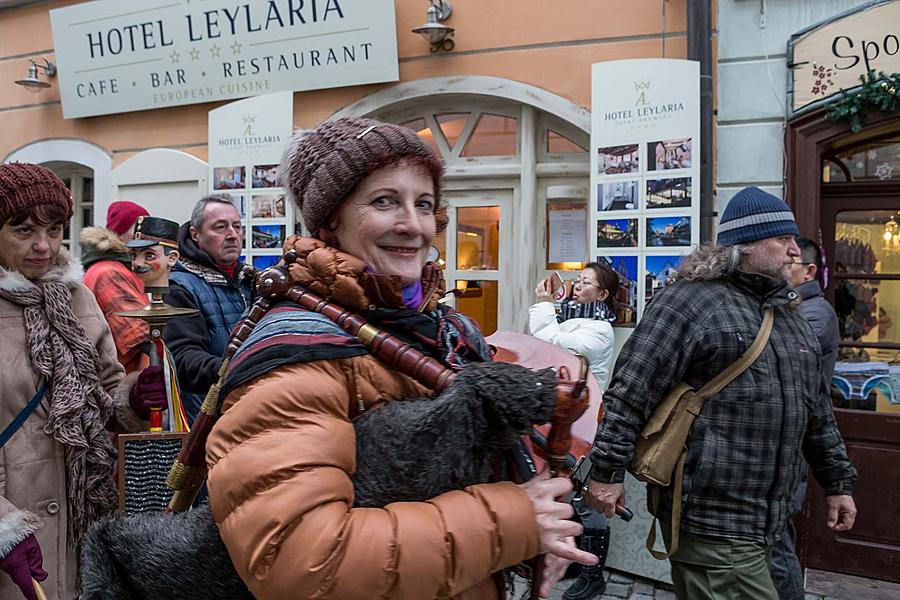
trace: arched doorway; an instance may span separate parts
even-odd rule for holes
[[[794,209],[802,235],[821,241],[832,272],[826,294],[838,313],[841,329],[838,363],[832,393],[836,421],[860,476],[854,494],[860,513],[853,531],[836,535],[824,527],[825,513],[821,489],[811,485],[798,525],[798,550],[804,566],[885,580],[900,581],[900,526],[895,514],[896,492],[900,487],[900,388],[900,225],[900,113],[872,113],[864,130],[854,134],[847,124],[828,121],[823,108],[789,121],[786,133],[787,167],[786,198]]]
[[[436,149],[447,165],[444,194],[450,208],[450,226],[437,242],[446,271],[448,286],[458,289],[458,295],[450,301],[477,320],[487,335],[499,328],[524,332],[536,282],[554,270],[577,270],[583,263],[551,263],[547,252],[549,244],[548,210],[570,207],[588,207],[590,112],[540,88],[498,78],[476,76],[426,79],[401,84],[375,93],[342,110],[333,116],[367,116],[404,125],[417,132]]]
[[[72,192],[73,202],[73,218],[66,230],[64,243],[76,258],[80,256],[78,233],[83,227],[93,225],[96,214],[105,215],[108,195],[109,180],[112,164],[111,156],[103,149],[93,144],[81,140],[71,139],[53,139],[34,142],[14,151],[5,158],[3,162],[24,162],[43,165],[51,170],[63,180]]]

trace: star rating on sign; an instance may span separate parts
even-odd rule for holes
[[[241,54],[241,50],[242,46],[238,41],[236,41],[230,46],[231,48],[234,56],[235,55]]]
[[[211,54],[211,58],[218,58],[220,54],[221,48],[217,45],[215,44],[209,49]]]
[[[196,48],[192,48],[189,53],[191,58],[191,61],[198,61],[200,56],[200,51]]]
[[[176,64],[180,62],[180,55],[178,52],[173,50],[169,57],[171,60],[171,64]]]

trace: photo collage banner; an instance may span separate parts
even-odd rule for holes
[[[591,188],[589,231],[592,260],[606,260],[619,275],[621,283],[619,302],[623,308],[615,325],[628,327],[636,324],[651,296],[669,282],[682,257],[692,251],[699,242],[699,64],[694,61],[666,59],[640,59],[594,63],[592,70]]]
[[[286,238],[294,233],[294,207],[286,199],[278,180],[278,167],[284,146],[292,134],[293,112],[293,92],[280,92],[231,103],[209,112],[209,190],[211,194],[227,193],[232,197],[243,222],[244,251],[240,260],[257,268],[263,269],[277,263],[282,254],[282,247]]]

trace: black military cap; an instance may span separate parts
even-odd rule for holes
[[[177,237],[179,226],[176,222],[159,217],[145,216],[139,216],[135,224],[134,238],[125,244],[127,248],[142,248],[156,245],[160,245],[175,249],[178,249]]]

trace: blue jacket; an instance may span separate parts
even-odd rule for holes
[[[164,335],[165,341],[174,358],[182,400],[191,422],[196,418],[208,388],[218,380],[218,371],[233,328],[251,302],[252,273],[244,265],[239,263],[233,280],[215,266],[207,254],[198,248],[187,235],[180,242],[182,256],[170,275],[170,289],[164,300],[172,306],[200,310],[200,316],[175,318],[167,324]]]

